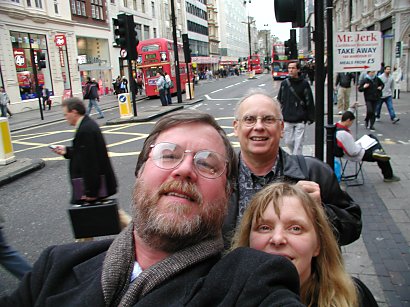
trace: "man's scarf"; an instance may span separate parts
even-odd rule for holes
[[[173,254],[145,270],[130,284],[130,279],[135,260],[135,247],[133,237],[133,222],[128,227],[118,235],[108,250],[104,261],[101,281],[104,298],[106,306],[118,306],[125,307],[132,306],[141,298],[147,294],[153,289],[179,272],[186,268],[218,254],[223,250],[223,242],[221,237],[207,239],[195,245],[186,248]]]

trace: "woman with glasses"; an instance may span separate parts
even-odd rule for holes
[[[299,187],[285,183],[276,183],[266,187],[255,195],[245,213],[234,238],[233,249],[240,247],[251,247],[275,255],[281,255],[292,261],[299,273],[301,301],[308,306],[326,307],[331,306],[343,307],[366,306],[378,306],[373,296],[366,286],[359,279],[353,279],[349,276],[344,267],[341,252],[321,204],[313,199]]]

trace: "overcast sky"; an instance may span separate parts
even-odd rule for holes
[[[258,30],[270,29],[272,34],[278,37],[282,41],[288,40],[290,35],[291,23],[277,23],[275,18],[274,7],[274,0],[251,0],[251,3],[247,3],[249,11],[249,16],[255,17],[256,23]],[[263,26],[267,24],[270,26]]]

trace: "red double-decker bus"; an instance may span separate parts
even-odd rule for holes
[[[163,38],[155,38],[142,41],[139,42],[137,49],[138,55],[137,64],[137,68],[141,70],[145,84],[145,89],[147,97],[158,96],[159,94],[156,85],[158,71],[164,71],[169,75],[174,85],[171,89],[171,93],[175,93],[177,91],[176,82],[176,69],[173,44],[173,41]],[[181,87],[182,91],[185,91],[185,86],[188,78],[182,43],[178,43],[179,68],[180,72]]]
[[[261,74],[263,71],[261,64],[260,56],[257,54],[253,54],[252,56],[248,56],[248,71],[255,71],[255,74]]]
[[[273,44],[272,53],[272,76],[274,80],[278,80],[285,79],[288,75],[288,63],[292,61],[293,60],[290,60],[288,55],[285,54],[285,47],[283,43],[279,43],[277,44]]]

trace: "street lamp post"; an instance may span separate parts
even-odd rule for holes
[[[268,38],[268,31],[266,28],[265,32],[266,30],[265,34],[266,34],[265,40],[266,54],[266,67],[269,67],[269,55]],[[270,25],[268,24],[264,24],[265,27],[267,27]]]

